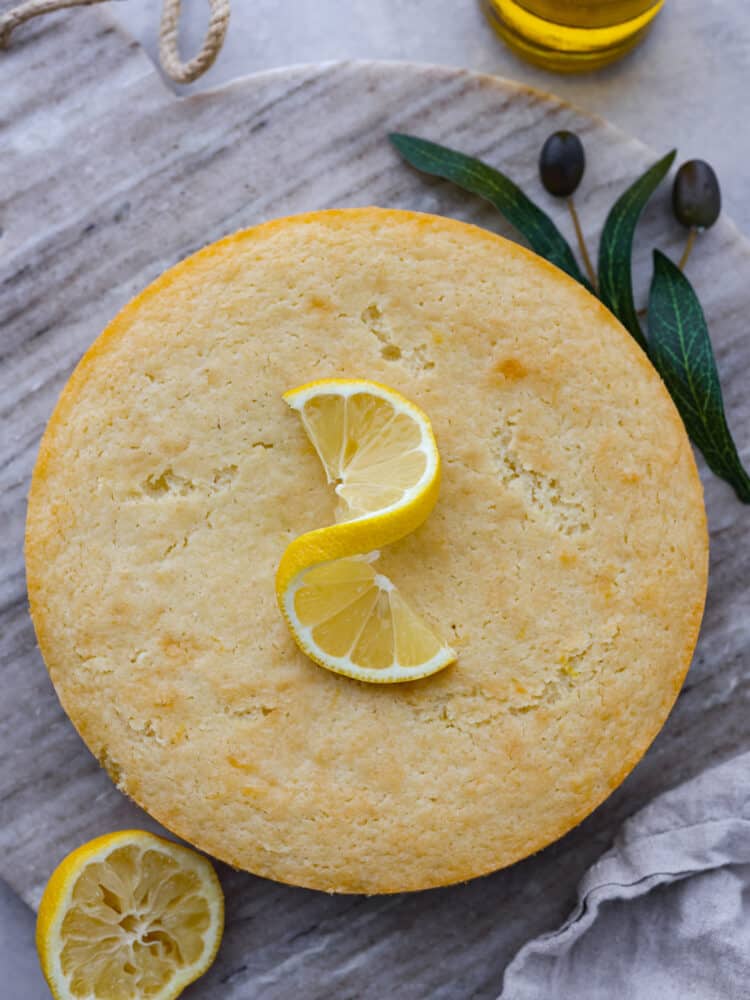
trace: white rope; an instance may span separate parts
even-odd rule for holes
[[[88,5],[104,1],[102,0],[28,0],[0,16],[0,48],[6,48],[10,41],[10,35],[14,29],[27,21],[40,15],[54,12],[69,7]]]
[[[167,75],[176,83],[190,83],[205,73],[215,61],[222,47],[228,27],[230,15],[230,0],[209,0],[210,14],[209,26],[201,49],[198,54],[187,62],[182,61],[179,53],[178,36],[181,0],[164,0],[161,17],[159,56],[162,67]]]
[[[176,83],[191,83],[207,71],[214,62],[223,46],[230,18],[230,0],[208,0],[210,8],[209,26],[201,49],[197,55],[188,61],[182,61],[179,51],[178,38],[181,0],[163,0],[160,30],[159,58],[164,72]],[[107,0],[27,0],[0,16],[0,48],[5,48],[9,45],[12,32],[20,25],[38,16],[72,7],[92,5]]]

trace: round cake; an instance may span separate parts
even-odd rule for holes
[[[39,644],[60,700],[77,729],[120,788],[174,833],[230,864],[277,880],[328,891],[377,893],[422,889],[486,874],[540,849],[577,824],[625,778],[663,725],[688,668],[699,629],[707,581],[707,537],[702,492],[688,439],[670,397],[643,353],[610,313],[578,284],[527,250],[476,227],[443,218],[370,208],[322,212],[270,222],[215,243],[168,271],[122,311],[87,352],[62,394],[42,441],[29,499],[26,546],[29,597]],[[301,383],[329,377],[364,378],[392,386],[429,414],[444,471],[439,502],[423,527],[380,553],[380,566],[458,654],[457,663],[424,680],[386,685],[364,683],[323,670],[299,651],[277,607],[273,581],[280,558],[293,537],[333,522],[336,498],[301,424],[281,395]]]

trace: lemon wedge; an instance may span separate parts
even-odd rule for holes
[[[38,914],[36,940],[42,969],[55,1000],[172,1000],[207,969],[215,957],[223,932],[223,893],[211,863],[195,851],[144,831],[129,830],[109,834],[88,842],[67,856],[53,873],[43,895]]]
[[[373,568],[377,550],[413,532],[430,514],[438,498],[441,462],[429,419],[420,409],[393,389],[366,380],[332,379],[311,383],[284,394],[285,401],[300,414],[305,429],[339,498],[336,524],[306,532],[287,547],[279,566],[276,582],[277,600],[298,645],[316,663],[334,672],[365,681],[384,683],[417,679],[436,672],[457,659],[455,653],[410,606],[392,582]]]

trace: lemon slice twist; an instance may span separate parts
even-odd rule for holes
[[[299,647],[314,661],[329,670],[361,680],[380,683],[414,680],[434,673],[456,660],[456,654],[411,607],[394,584],[374,568],[377,550],[406,536],[425,521],[437,501],[440,479],[440,457],[428,417],[416,406],[393,389],[366,380],[330,379],[307,384],[284,394],[284,400],[298,413],[339,499],[336,523],[301,535],[286,548],[277,572],[276,591],[279,605]]]

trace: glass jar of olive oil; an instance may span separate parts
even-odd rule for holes
[[[577,72],[598,68],[620,57],[638,43],[663,5],[664,0],[482,0],[491,21],[500,35],[511,47],[528,60],[553,70]]]

